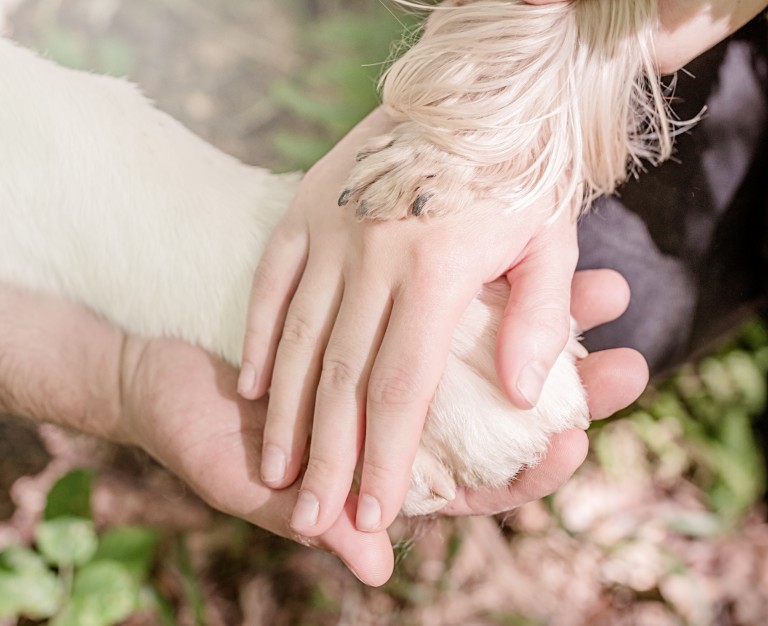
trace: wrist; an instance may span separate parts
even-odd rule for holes
[[[307,173],[308,177],[315,170],[320,170],[326,177],[328,172],[337,168],[344,179],[347,175],[350,167],[354,164],[360,148],[372,138],[378,135],[389,133],[396,125],[386,112],[384,106],[379,106],[361,121],[327,154]]]
[[[767,0],[747,0],[735,3],[728,0],[658,0],[659,24],[654,40],[656,62],[658,70],[663,74],[672,73],[690,61],[732,34],[768,6]]]
[[[119,374],[120,355],[124,337],[121,331],[94,314],[63,299],[31,294],[0,284],[0,403],[7,412],[40,421],[45,421],[107,439],[120,441],[121,420]]]
[[[119,355],[119,369],[118,382],[119,400],[118,415],[115,421],[111,439],[121,443],[143,448],[140,419],[148,410],[142,406],[142,396],[138,388],[138,372],[148,341],[143,338],[132,335],[125,335],[121,347]]]

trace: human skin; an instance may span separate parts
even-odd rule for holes
[[[112,441],[140,447],[189,484],[207,502],[219,510],[245,519],[280,536],[298,539],[288,522],[298,494],[298,484],[279,490],[270,488],[259,477],[262,429],[266,414],[266,401],[249,402],[236,394],[237,370],[199,348],[177,340],[161,338],[151,339],[128,335],[87,310],[62,299],[28,293],[0,283],[0,410],[81,431]],[[555,437],[542,464],[525,472],[503,490],[460,491],[445,512],[454,516],[506,510],[549,494],[567,480],[583,460],[587,448],[586,435],[580,431],[570,431]],[[342,513],[326,531],[306,543],[336,554],[362,582],[371,585],[382,585],[392,573],[394,555],[386,532],[361,532],[355,528],[355,495],[349,495]],[[632,350],[621,349],[592,354],[578,364],[589,393],[592,418],[606,417],[635,399],[647,382],[647,369],[641,356]],[[620,315],[628,301],[627,285],[619,275],[608,270],[578,273],[573,286],[573,313],[585,329]]]
[[[768,5],[764,0],[659,0],[659,15],[660,27],[654,39],[655,50],[658,68],[661,73],[672,73],[681,68],[691,60],[738,30]],[[553,4],[564,0],[526,0],[530,4],[540,5]]]
[[[310,430],[312,435],[309,463],[292,521],[294,530],[309,537],[321,534],[335,521],[344,504],[358,456],[362,453],[361,505],[355,518],[358,529],[376,531],[386,528],[397,514],[407,489],[410,470],[428,404],[439,380],[452,331],[470,298],[483,283],[505,275],[511,287],[510,297],[498,335],[496,362],[501,386],[514,404],[524,409],[535,405],[545,378],[567,339],[571,279],[578,254],[575,223],[563,215],[557,221],[489,222],[482,228],[459,216],[419,224],[418,220],[390,223],[348,221],[339,228],[329,230],[327,216],[362,143],[392,127],[384,114],[378,109],[355,129],[308,174],[290,211],[276,230],[255,276],[239,388],[244,398],[262,398],[271,386],[261,478],[273,488],[284,488],[296,481]],[[732,32],[767,5],[763,0],[663,0],[660,4],[661,22],[656,46],[658,67],[663,73],[674,70]],[[362,433],[361,422],[367,429],[351,445],[339,450],[339,433]],[[548,4],[555,0],[531,0],[533,4]]]

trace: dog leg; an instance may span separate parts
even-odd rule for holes
[[[354,205],[358,219],[398,219],[464,211],[489,211],[497,215],[544,204],[558,210],[580,211],[594,196],[611,193],[644,158],[655,163],[668,157],[671,151],[670,123],[652,60],[652,36],[656,23],[656,0],[589,0],[536,7],[519,0],[465,0],[445,3],[431,11],[422,38],[389,69],[381,83],[385,109],[398,125],[390,135],[375,139],[360,152],[360,160],[347,181],[339,203]]]
[[[0,217],[0,280],[20,287],[69,298],[92,309],[129,332],[151,336],[173,336],[195,343],[237,365],[240,356],[251,277],[266,239],[295,192],[298,176],[275,175],[263,169],[245,166],[202,141],[166,115],[153,108],[134,86],[119,80],[61,68],[9,42],[0,40]],[[498,388],[493,365],[495,334],[507,295],[505,284],[486,287],[470,306],[454,336],[449,365],[429,413],[405,511],[414,515],[436,510],[454,496],[456,486],[502,485],[544,452],[549,434],[586,423],[586,405],[570,351],[563,355],[536,411],[515,410]]]

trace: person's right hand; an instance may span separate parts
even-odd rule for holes
[[[374,532],[387,528],[402,506],[427,409],[442,374],[452,335],[465,309],[482,285],[505,275],[510,285],[509,302],[498,333],[497,370],[506,395],[521,409],[535,406],[547,374],[568,340],[570,287],[577,257],[576,224],[567,210],[551,221],[552,199],[510,215],[488,210],[479,201],[473,211],[411,220],[357,222],[352,211],[337,205],[338,194],[363,141],[387,131],[390,123],[381,112],[373,114],[306,175],[295,201],[274,232],[257,271],[253,288],[240,389],[245,398],[260,398],[271,384],[261,470],[261,479],[275,489],[289,487],[299,475],[310,430],[312,435],[309,459],[291,524],[296,532],[309,537],[321,535],[336,521],[348,496],[360,455],[362,460],[357,529]]]
[[[538,465],[524,470],[505,486],[497,489],[459,489],[455,499],[439,512],[446,515],[488,515],[509,511],[528,502],[548,496],[567,482],[585,459],[589,443],[585,431],[574,429],[553,435],[547,453]],[[635,400],[643,392],[648,380],[647,363],[639,352],[628,348],[615,348],[590,354],[576,363],[586,391],[591,421],[609,417]],[[618,318],[627,308],[630,296],[629,287],[624,278],[613,270],[586,270],[576,272],[572,286],[571,313],[583,332]]]
[[[487,219],[479,209],[474,215],[379,223],[357,223],[334,203],[360,146],[369,138],[390,130],[386,120],[366,121],[307,175],[294,205],[274,233],[255,278],[241,377],[241,393],[248,398],[261,397],[272,384],[261,477],[274,489],[290,485],[299,474],[309,433],[313,431],[307,471],[293,517],[293,528],[308,537],[322,534],[340,514],[362,451],[361,505],[355,517],[359,530],[378,531],[390,524],[402,502],[427,406],[440,377],[453,330],[468,301],[481,285],[505,274],[511,285],[510,300],[498,334],[497,369],[505,394],[517,407],[528,408],[535,404],[548,371],[565,344],[568,333],[569,288],[577,254],[574,224],[564,215],[549,225],[544,211]],[[749,0],[750,11],[764,1]]]

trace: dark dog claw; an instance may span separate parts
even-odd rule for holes
[[[373,148],[365,149],[358,152],[356,156],[356,162],[360,162],[372,155],[390,148],[394,145],[396,139],[392,138],[389,142],[382,146],[377,146]]]
[[[352,194],[352,190],[348,189],[345,189],[340,196],[338,200],[338,206],[342,207],[347,205]]]
[[[418,195],[411,208],[411,211],[414,216],[417,217],[421,216],[424,208],[426,204],[431,197],[431,194],[425,194],[427,193]]]

